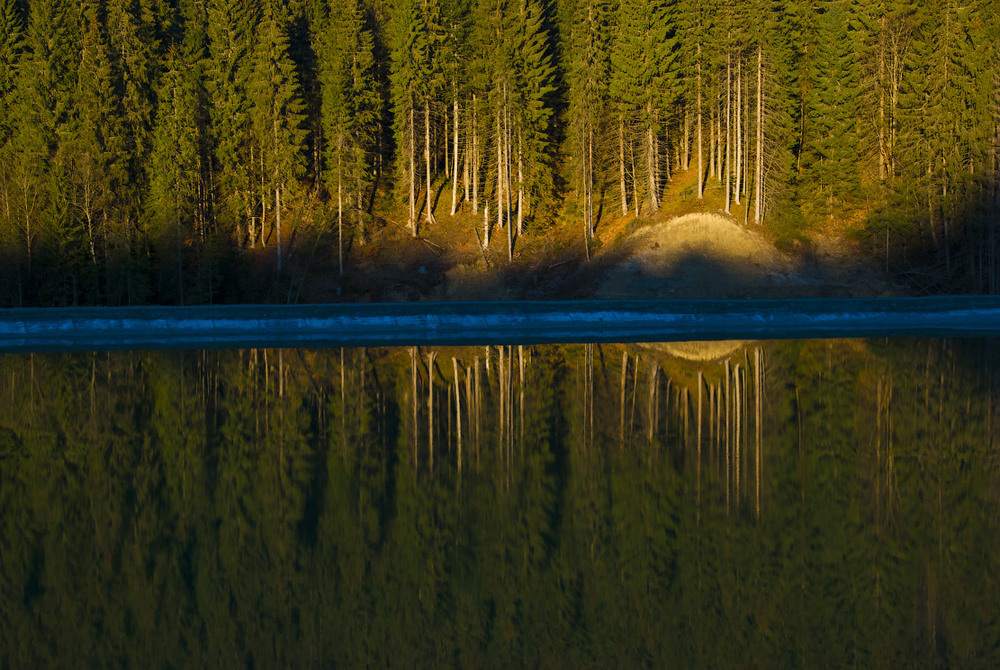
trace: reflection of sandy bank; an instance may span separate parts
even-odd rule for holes
[[[666,354],[674,358],[690,361],[701,362],[709,362],[724,359],[746,346],[747,342],[740,340],[721,340],[714,341],[647,343],[639,345],[642,349]]]

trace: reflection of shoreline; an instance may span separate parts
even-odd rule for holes
[[[745,340],[718,340],[710,341],[671,342],[655,343],[644,343],[635,345],[642,349],[665,353],[673,358],[695,362],[707,362],[720,361],[743,348],[749,343]]]

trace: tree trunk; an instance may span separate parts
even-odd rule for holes
[[[886,65],[885,57],[886,24],[887,18],[883,15],[880,22],[881,29],[879,37],[877,86],[879,90],[879,103],[878,140],[879,162],[879,179],[884,182],[887,177],[886,124],[886,97],[885,74]]]
[[[731,51],[727,45],[726,93],[726,99],[725,122],[726,126],[725,135],[725,161],[724,165],[725,175],[724,200],[724,210],[726,214],[731,214],[731,193],[732,159],[731,98],[732,91],[731,70]]]
[[[458,205],[458,182],[459,160],[459,109],[457,91],[456,91],[453,103],[454,132],[452,180],[453,178],[452,204],[450,213],[453,217],[456,213]]]
[[[338,260],[339,276],[343,277],[344,273],[343,262],[343,228],[342,224],[343,212],[342,189],[342,163],[340,154],[338,152],[338,184],[337,189],[338,209],[337,213],[338,231]]]
[[[619,121],[618,133],[619,137],[619,156],[620,178],[620,188],[621,198],[622,216],[626,216],[628,212],[626,174],[625,147],[624,136],[624,120],[622,117]]]
[[[756,144],[755,195],[755,223],[760,224],[763,216],[763,191],[764,169],[763,134],[763,92],[762,88],[763,80],[763,52],[762,45],[758,43],[757,88]]]
[[[659,205],[658,190],[658,186],[656,178],[658,157],[656,155],[656,150],[654,138],[654,131],[652,119],[652,102],[647,103],[647,113],[649,120],[647,128],[647,167],[650,196],[650,204],[653,212],[657,212]]]
[[[283,253],[282,246],[281,211],[281,190],[280,186],[276,186],[275,191],[275,220],[277,240],[277,269],[279,273],[282,268]]]
[[[504,180],[503,177],[503,143],[502,130],[503,126],[501,113],[498,110],[497,117],[496,141],[497,155],[497,225],[500,230],[504,226],[503,206]]]
[[[524,207],[524,186],[522,142],[522,137],[520,133],[518,135],[517,161],[518,181],[517,218],[517,237],[520,238],[523,229]]]
[[[682,154],[682,167],[685,171],[690,168],[690,113],[689,105],[685,105],[683,121],[683,136],[682,141],[683,145]]]
[[[735,173],[735,187],[733,193],[734,202],[738,207],[741,203],[743,159],[743,137],[742,130],[744,121],[742,91],[742,54],[737,54],[736,92],[735,119],[735,140],[734,153],[735,163],[734,167]]]
[[[697,78],[696,113],[697,148],[698,170],[698,187],[697,196],[699,200],[703,199],[704,189],[704,175],[702,121],[702,85],[701,62],[701,45],[699,41],[697,48],[697,60],[696,64]]]
[[[472,192],[473,215],[478,215],[479,211],[479,172],[480,162],[478,139],[478,115],[476,95],[474,93],[472,105]],[[485,238],[485,245],[488,246],[488,231],[486,231]]]
[[[432,209],[432,184],[431,161],[431,140],[430,135],[431,127],[429,97],[425,99],[425,160],[426,182],[426,208],[425,219],[428,224],[434,224],[436,222]]]
[[[418,233],[416,215],[416,174],[414,106],[411,93],[409,112],[409,207],[409,224],[413,236],[416,237]]]
[[[427,402],[428,408],[428,423],[429,445],[429,468],[433,472],[434,458],[434,420],[433,401],[434,397],[433,372],[433,367],[436,356],[436,352],[431,352],[427,354],[428,366],[428,398]]]

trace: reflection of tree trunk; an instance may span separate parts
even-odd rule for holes
[[[474,361],[475,403],[476,447],[476,469],[478,474],[480,461],[479,458],[480,451],[481,405],[481,391],[479,365],[479,359],[477,356]]]
[[[416,471],[418,464],[418,404],[417,381],[417,347],[411,347],[410,351],[411,363],[411,380],[412,386],[411,390],[412,404],[412,425],[413,455],[414,470]],[[342,378],[342,390],[343,388],[343,376]]]
[[[763,357],[763,351],[758,346],[755,350],[755,433],[756,437],[755,470],[755,478],[756,482],[755,489],[756,517],[760,519],[760,493],[762,469],[762,428],[761,424],[762,418],[763,372],[762,373]]]
[[[456,432],[457,444],[457,462],[459,474],[461,472],[462,462],[462,431],[461,414],[460,391],[459,371],[457,359],[453,356],[453,371],[454,377],[455,399]]]
[[[625,399],[626,377],[628,361],[628,353],[626,352],[622,356],[621,378],[620,401],[620,446],[624,447],[625,408]]]
[[[725,430],[725,459],[726,481],[726,503],[727,513],[730,509],[731,473],[731,415],[732,401],[730,381],[731,373],[729,360],[725,360],[725,401],[726,405]]]
[[[504,374],[505,368],[505,346],[499,346],[499,353],[498,380],[498,388],[500,408],[499,415],[499,437],[500,435],[499,445],[501,448],[501,460],[503,460],[503,449],[506,442],[505,433],[506,399]]]
[[[466,412],[467,419],[471,424],[473,412],[472,406],[473,404],[472,387],[472,367],[466,367],[465,372]],[[460,457],[459,467],[459,471],[461,474],[461,459]],[[458,454],[461,458],[461,449]]]
[[[741,504],[740,494],[741,490],[742,468],[743,426],[744,416],[743,412],[744,390],[742,385],[743,371],[740,365],[736,364],[734,368],[734,396],[736,413],[735,420],[734,472],[735,476],[734,499],[738,511]]]
[[[657,406],[656,398],[657,392],[659,367],[657,361],[654,360],[651,368],[650,379],[649,396],[647,412],[648,426],[648,440],[651,447],[658,427]]]
[[[698,388],[697,421],[696,486],[697,521],[700,525],[701,482],[701,451],[702,447],[703,389],[703,372],[699,369],[697,380]]]
[[[518,352],[519,374],[519,439],[521,444],[523,444],[524,436],[524,398],[525,376],[525,363],[523,345],[518,345]]]
[[[429,352],[427,355],[428,365],[428,398],[427,402],[428,408],[429,457],[429,468],[433,473],[434,459],[434,425],[433,402],[434,395],[433,374],[433,367],[436,356],[436,352]]]

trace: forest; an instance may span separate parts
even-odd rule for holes
[[[747,225],[851,228],[894,269],[943,276],[939,289],[995,293],[1000,279],[996,233],[1000,199],[1000,19],[992,1],[710,0],[255,0],[0,0],[0,305],[181,304],[272,299],[247,290],[248,268],[264,264],[279,278],[295,254],[323,249],[343,275],[345,239],[361,244],[377,228],[397,223],[415,236],[436,225],[435,212],[462,213],[474,221],[479,242],[515,257],[518,239],[570,224],[587,241],[604,218],[655,215],[675,174],[696,170],[691,199],[712,201]]]
[[[667,667],[997,667],[1000,639],[995,604],[1000,593],[1000,468],[996,411],[1000,357],[990,340],[816,340],[800,342],[371,349],[144,352],[8,355],[2,358],[0,433],[0,666],[210,666]]]

